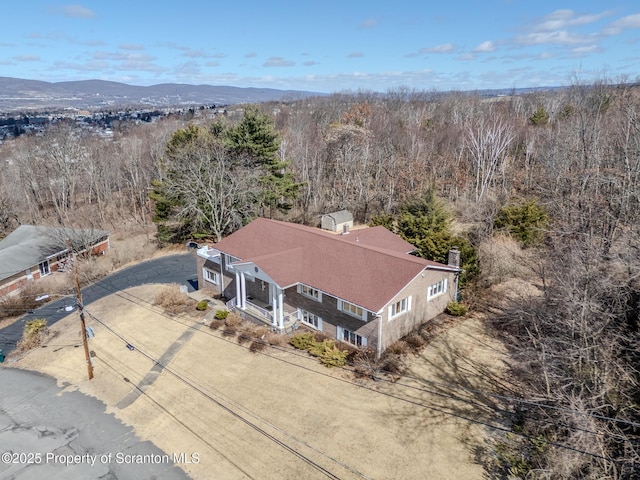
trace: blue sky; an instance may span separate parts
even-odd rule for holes
[[[0,76],[56,81],[99,79],[142,85],[174,82],[179,83],[262,87],[330,92],[353,90],[385,91],[401,87],[418,90],[471,90],[487,88],[517,88],[568,84],[573,77],[585,82],[600,78],[636,80],[640,74],[640,2],[634,0],[593,1],[467,0],[433,2],[425,0],[269,0],[185,0],[177,2],[131,0],[87,1],[80,3],[32,0],[3,3],[0,39]]]

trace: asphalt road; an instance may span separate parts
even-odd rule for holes
[[[187,286],[191,289],[197,280],[196,261],[193,251],[186,253],[162,257],[137,264],[114,273],[97,282],[82,289],[83,305],[88,305],[106,296],[131,287],[152,283],[176,283]],[[25,323],[29,320],[36,318],[45,318],[48,325],[52,325],[76,309],[76,297],[72,295],[48,303],[10,325],[0,330],[0,349],[6,355],[14,349],[22,336]]]
[[[26,480],[31,479],[81,479],[86,480],[101,479],[118,480],[133,479],[189,479],[179,465],[199,462],[198,452],[164,452],[148,441],[143,441],[136,436],[132,428],[125,425],[113,415],[106,413],[106,405],[99,400],[76,391],[65,391],[57,385],[54,378],[34,372],[11,368],[0,368],[0,479]]]

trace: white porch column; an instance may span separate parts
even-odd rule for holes
[[[281,329],[284,328],[284,318],[283,297],[283,292],[280,288],[278,294],[278,322]]]
[[[236,270],[235,274],[236,290],[236,307],[240,308],[242,307],[241,294],[240,274]]]
[[[277,316],[279,311],[275,291],[274,292],[272,299],[272,324],[273,326],[277,326]]]
[[[240,272],[241,295],[241,308],[244,309],[246,308],[246,299],[247,295],[246,294],[246,284],[244,272]]]

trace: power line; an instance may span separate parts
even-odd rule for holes
[[[157,360],[136,346],[136,350],[176,378],[196,391],[224,410],[232,416],[291,453],[329,478],[339,480],[338,476],[300,452],[288,445],[238,413],[215,398],[190,381]],[[126,344],[131,344],[123,336],[116,332],[103,322],[93,315],[87,312],[90,317]]]
[[[135,385],[128,381],[124,375],[113,367],[112,363],[106,362],[98,356],[94,357],[103,365],[113,371],[116,375],[116,377],[120,377],[122,381],[131,385],[139,392],[147,398],[154,404],[172,418],[175,422],[179,424],[197,438],[248,477],[253,478],[249,473],[223,453],[213,445],[166,408],[137,385]],[[104,355],[113,359],[113,357],[105,352],[101,352],[101,355]]]
[[[476,389],[470,389],[456,384],[440,382],[441,385],[446,385],[453,388],[465,390],[483,395],[541,408],[546,408],[604,420],[635,427],[640,427],[640,423],[593,413],[538,402],[484,391]],[[101,281],[99,286],[141,307],[161,315],[168,319],[179,323],[200,332],[247,349],[244,345],[240,345],[224,338],[202,330],[194,326],[180,322],[174,317],[167,316],[163,309],[158,309],[145,300],[129,292],[125,292],[119,291],[109,288]],[[262,340],[256,339],[255,341],[262,343],[278,350],[285,351],[291,353],[290,349],[285,349],[277,346],[268,344]],[[474,402],[454,396],[450,394],[442,394],[431,392],[454,399],[458,399],[467,403],[474,404]],[[432,381],[418,377],[407,375],[403,375],[405,376],[429,383],[438,384]],[[377,377],[374,380],[381,380],[387,382],[398,383],[385,378]],[[509,411],[501,409],[494,409],[494,411],[500,412],[513,413]],[[353,373],[353,369],[346,367],[338,367],[345,370]],[[307,357],[307,354],[300,354],[293,352],[296,356]],[[382,372],[393,374],[392,372],[381,369]],[[259,352],[265,355],[270,356],[263,352]],[[136,299],[136,301],[128,297]],[[547,400],[550,402],[554,400]]]
[[[191,326],[181,322],[176,319],[169,316],[162,310],[156,309],[147,301],[128,292],[124,295],[123,292],[117,291],[102,284],[105,283],[101,281],[99,286],[112,293],[114,293],[122,298],[131,302],[141,307],[163,316],[166,318],[179,323],[185,325],[189,328],[193,328],[197,331],[207,334],[213,337],[241,347],[247,349],[248,347],[233,342],[224,338],[202,330],[192,325]],[[536,402],[538,407],[545,408],[562,409],[566,411],[582,415],[591,416],[605,420],[608,420],[631,425],[635,425],[635,422],[598,415],[565,408],[548,405]],[[304,367],[291,362],[288,362],[280,358],[274,357],[264,352],[258,352],[264,355],[280,360],[300,368],[304,368],[317,374],[326,375],[315,370]],[[578,451],[577,452],[592,456],[609,461],[616,462],[621,462],[619,461],[585,451]],[[496,429],[522,436],[528,436],[520,432],[515,432],[510,429],[506,429],[503,427],[494,426]],[[512,401],[534,404],[534,402],[510,397],[503,396],[503,397],[512,399]],[[489,424],[485,424],[474,419],[462,417],[463,418],[474,423],[480,423],[490,428],[494,428]],[[553,445],[571,450],[577,450],[562,444],[557,443]],[[477,390],[476,393],[482,393],[489,396],[499,396],[496,394]],[[291,353],[289,351],[274,345],[269,345],[270,347]],[[468,402],[473,404],[474,403],[463,399],[459,399],[459,397],[450,396],[450,398]],[[442,411],[441,413],[457,416],[457,414]],[[383,381],[394,383],[387,379],[383,379],[376,377],[377,380],[385,380]],[[439,407],[431,407],[427,405],[422,405],[426,408],[436,409]],[[453,384],[449,384],[455,388],[464,388]],[[349,382],[355,385],[362,387],[362,385]],[[501,410],[492,409],[496,412]],[[267,342],[261,342],[262,343],[268,345]],[[344,368],[349,371],[353,369]],[[340,381],[345,381],[341,379],[336,379]],[[377,392],[375,389],[371,391]],[[396,396],[396,398],[402,399],[401,398]],[[412,400],[408,400],[407,401],[412,402]],[[134,300],[128,297],[136,299]],[[368,387],[363,387],[369,389]]]
[[[368,386],[356,383],[345,379],[339,378],[302,366],[281,358],[269,355],[264,352],[257,352],[269,357],[283,362],[333,379],[354,386],[404,402],[425,408],[446,415],[455,417],[472,423],[481,425],[494,430],[512,434],[531,440],[536,440],[533,436],[504,427],[492,424],[463,415],[445,410],[441,408],[408,398],[374,389]],[[553,446],[597,459],[615,463],[628,463],[601,455],[575,448],[561,443],[548,440],[547,444]],[[141,352],[145,356],[164,368],[182,381],[187,382],[165,366],[157,362],[151,357]],[[110,328],[91,314],[91,318],[102,324],[106,329]],[[121,335],[112,332],[125,343],[129,343]],[[233,342],[228,342],[243,348],[248,348]],[[218,404],[216,400],[208,396],[213,401]],[[211,335],[215,338],[223,339],[217,336]]]

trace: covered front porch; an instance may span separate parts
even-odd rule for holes
[[[298,324],[298,316],[297,309],[285,303],[284,298],[285,289],[280,286],[265,273],[252,263],[246,263],[234,264],[230,270],[235,274],[235,297],[226,304],[229,309],[239,311],[262,323],[267,325],[275,331],[285,333],[296,329]]]
[[[290,333],[298,328],[299,322],[296,310],[289,306],[284,305],[283,313],[282,317],[272,312],[271,306],[266,306],[255,303],[248,299],[245,304],[244,308],[239,307],[235,298],[227,302],[227,307],[230,311],[234,311],[258,323],[269,327],[273,331],[281,333]]]

